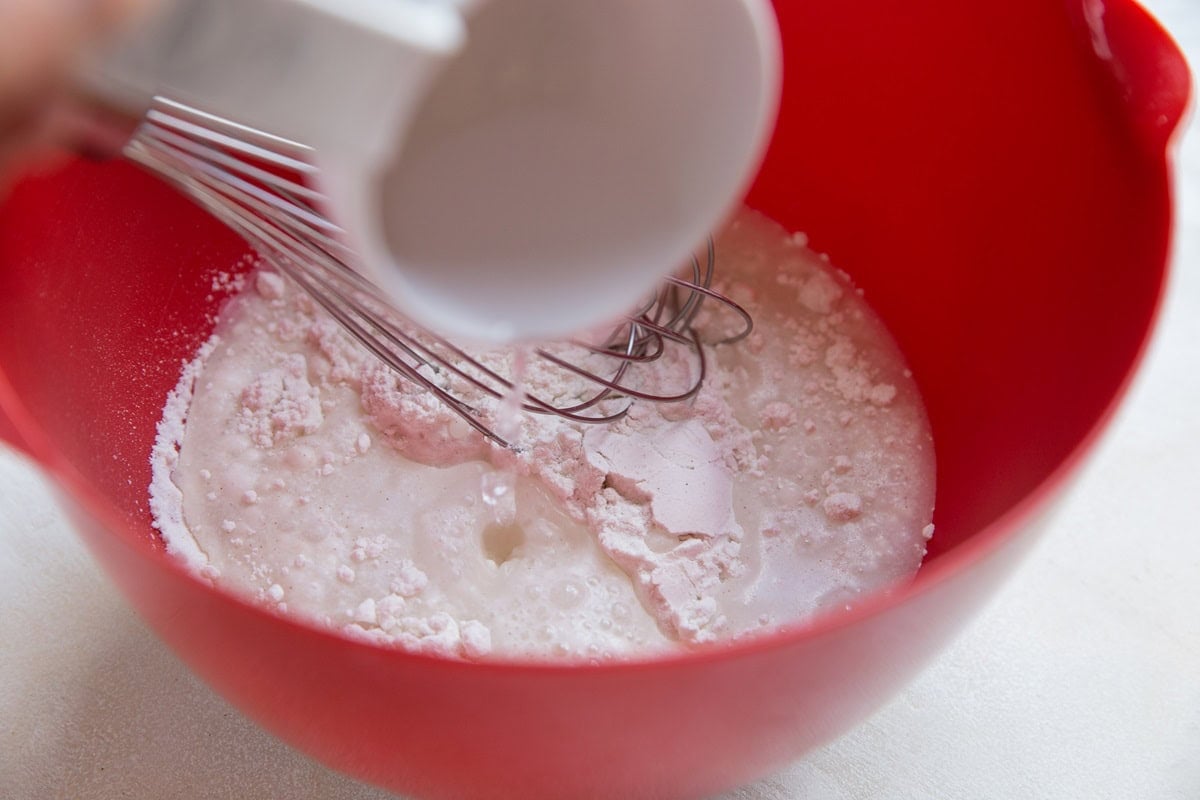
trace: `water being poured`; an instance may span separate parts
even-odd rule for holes
[[[493,430],[499,437],[512,446],[521,429],[522,409],[525,398],[525,379],[530,352],[528,345],[520,345],[513,348],[511,363],[510,385],[502,397],[496,409],[493,426]]]
[[[522,408],[525,397],[525,376],[529,355],[529,347],[519,346],[513,349],[512,359],[511,382],[508,390],[497,405],[493,426],[496,435],[512,446],[520,433],[523,413]],[[481,494],[483,502],[491,511],[494,524],[502,526],[511,524],[516,514],[515,497],[516,473],[510,469],[501,467],[481,477]]]
[[[499,526],[506,526],[511,524],[516,515],[515,492],[516,474],[508,470],[499,469],[487,473],[481,477],[481,496],[484,503],[490,510],[493,523]]]

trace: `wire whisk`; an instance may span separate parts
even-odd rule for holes
[[[344,232],[324,214],[325,198],[316,188],[318,173],[311,147],[210,114],[168,98],[156,98],[123,151],[125,157],[168,181],[248,241],[266,261],[297,284],[353,338],[398,375],[428,391],[486,439],[503,448],[511,443],[495,430],[499,405],[515,391],[521,391],[520,406],[526,413],[551,414],[582,423],[608,423],[624,417],[633,401],[682,402],[698,393],[706,376],[705,345],[730,344],[748,336],[754,326],[745,309],[713,289],[716,249],[709,238],[703,259],[694,256],[684,274],[668,277],[601,342],[574,341],[532,350],[543,366],[560,371],[583,388],[567,401],[554,402],[514,384],[514,378],[450,341],[411,322],[389,304],[380,290],[354,269],[355,255],[344,240]],[[648,389],[635,378],[673,347],[687,348],[695,364],[690,382],[670,390]],[[704,302],[712,301],[737,316],[735,332],[705,344],[694,325]]]

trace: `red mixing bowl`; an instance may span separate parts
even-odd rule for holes
[[[1012,0],[999,4],[953,0],[779,1],[786,72],[782,112],[768,157],[747,202],[796,230],[852,274],[898,338],[926,397],[938,454],[937,535],[916,582],[855,609],[740,645],[640,663],[600,666],[459,663],[375,648],[279,618],[213,590],[167,558],[147,513],[148,456],[164,397],[211,326],[213,275],[236,266],[246,247],[166,186],[124,164],[75,164],[17,185],[0,214],[0,404],[9,422],[0,428],[57,479],[80,534],[136,609],[198,674],[267,729],[340,770],[396,791],[431,797],[685,797],[710,793],[773,770],[857,723],[902,686],[974,615],[1033,540],[1037,525],[1103,429],[1140,359],[1163,289],[1171,220],[1168,145],[1188,99],[1189,79],[1180,54],[1160,28],[1131,0]]]

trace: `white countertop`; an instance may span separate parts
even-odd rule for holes
[[[1150,355],[1121,413],[1037,549],[983,615],[915,683],[865,724],[775,776],[730,794],[738,800],[825,800],[1024,799],[1196,800],[1200,791],[1200,134],[1191,130],[1179,152],[1179,214],[1175,270],[1163,318]],[[385,800],[392,796],[343,778],[291,750],[252,725],[189,673],[123,604],[60,517],[44,483],[29,463],[0,447],[0,797],[4,800],[168,800]],[[1200,66],[1200,4],[1195,0],[1146,0],[1188,52],[1192,64]]]

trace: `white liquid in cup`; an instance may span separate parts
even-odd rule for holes
[[[681,265],[740,199],[758,162],[774,114],[778,90],[778,45],[771,10],[758,0],[695,0],[647,3],[642,0],[488,0],[471,6],[463,49],[444,64],[402,127],[396,148],[369,183],[374,194],[361,202],[363,227],[351,230],[361,238],[367,268],[404,311],[438,330],[490,341],[554,337],[599,324],[632,308],[663,275]]]

